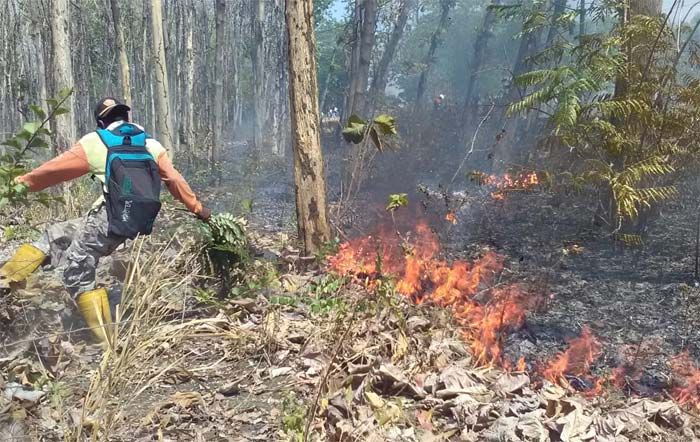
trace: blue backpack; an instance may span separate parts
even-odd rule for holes
[[[108,150],[105,171],[105,196],[109,225],[109,234],[133,239],[139,235],[146,235],[152,232],[153,224],[161,208],[160,198],[161,180],[156,161],[146,148],[147,134],[137,126],[129,123],[124,123],[111,130],[98,128],[97,133]]]

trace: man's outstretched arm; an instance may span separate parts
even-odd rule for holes
[[[182,176],[174,167],[167,153],[168,152],[162,152],[157,161],[161,178],[166,185],[171,194],[179,201],[183,203],[191,212],[195,214],[204,221],[208,220],[211,215],[211,211],[207,208],[203,206],[196,196],[187,182]]]
[[[86,174],[91,170],[84,150],[81,144],[77,143],[69,150],[50,160],[28,173],[17,178],[17,182],[22,183],[28,186],[28,190],[32,192],[37,192],[47,188],[82,176]]]

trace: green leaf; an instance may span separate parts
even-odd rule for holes
[[[68,109],[64,108],[60,107],[62,108],[55,109],[53,112],[53,116],[56,117],[70,112]]]
[[[386,114],[382,114],[374,118],[374,125],[379,131],[383,135],[397,135],[397,130],[395,118]]]
[[[32,111],[39,119],[44,120],[46,119],[46,114],[44,110],[40,107],[33,104],[29,106]]]
[[[31,133],[25,130],[26,129],[21,129],[19,133],[17,133],[16,138],[19,138],[24,140],[28,142],[32,137],[33,133]]]
[[[367,125],[366,121],[353,114],[349,117],[348,124],[342,132],[343,137],[346,141],[351,143],[358,144],[362,142],[364,138]]]
[[[12,147],[16,149],[21,149],[21,143],[14,137],[4,141],[2,144],[3,145]]]
[[[408,205],[408,201],[407,194],[403,193],[399,194],[393,194],[389,195],[388,204],[386,208],[387,211],[394,211],[400,207],[405,207]]]
[[[383,151],[383,148],[381,140],[377,131],[375,127],[373,126],[370,130],[369,132],[370,138],[377,149],[381,152]]]
[[[23,130],[33,135],[39,128],[42,124],[38,122],[28,122],[23,125]]]
[[[241,206],[243,209],[245,211],[250,213],[253,209],[253,200],[251,199],[243,199],[241,202]]]
[[[68,98],[73,92],[73,88],[69,87],[67,87],[62,89],[58,92],[60,99],[61,100]]]
[[[43,138],[35,137],[28,146],[30,148],[46,148],[49,146],[48,145],[45,140],[41,139]]]

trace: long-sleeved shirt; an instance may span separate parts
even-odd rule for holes
[[[72,148],[17,179],[18,182],[26,184],[32,192],[39,191],[54,185],[80,177],[86,174],[92,174],[104,184],[104,178],[107,154],[107,148],[96,132],[92,132],[79,140]],[[161,178],[174,198],[181,202],[193,213],[198,214],[202,211],[202,205],[198,200],[188,183],[174,167],[165,148],[155,139],[148,138],[146,142],[146,148],[156,161]],[[121,123],[116,121],[106,129],[113,129]]]

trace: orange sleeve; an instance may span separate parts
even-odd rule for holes
[[[28,173],[17,178],[16,181],[27,185],[30,192],[37,192],[47,188],[79,177],[88,173],[90,168],[85,151],[80,143],[76,143],[71,149],[50,160]]]
[[[161,178],[166,185],[171,194],[179,201],[183,203],[188,209],[195,214],[199,214],[202,209],[202,205],[199,201],[189,185],[178,171],[174,167],[167,153],[163,152],[158,158],[157,162]]]

